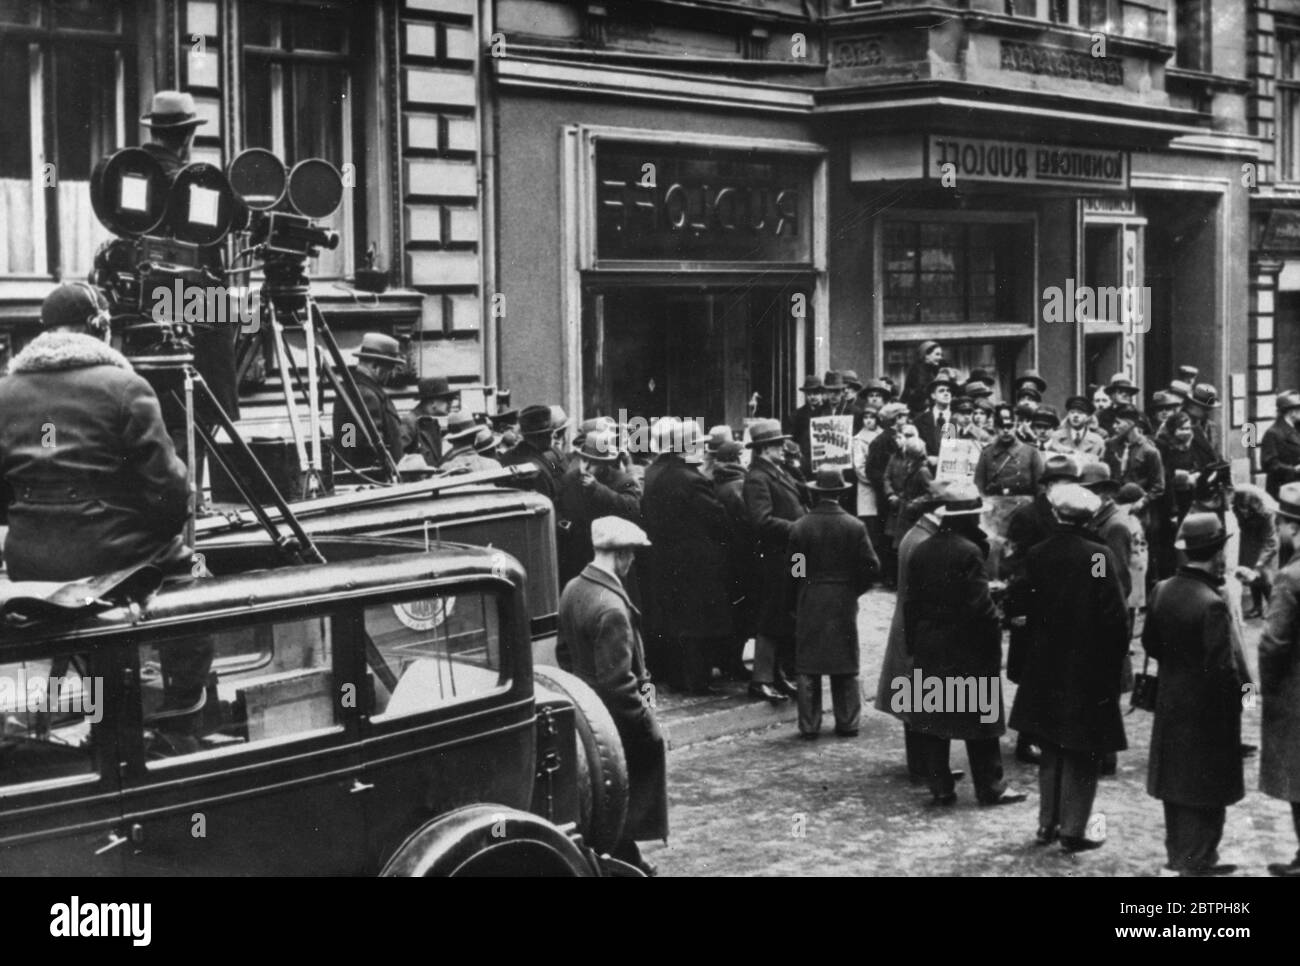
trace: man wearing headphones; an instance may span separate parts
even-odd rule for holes
[[[109,346],[108,304],[94,287],[80,282],[60,285],[45,300],[40,313],[44,331],[11,361],[0,387],[0,521],[9,525],[3,556],[10,580],[70,581],[150,561],[166,570],[188,566],[188,551],[181,537],[187,514],[186,468],[174,451],[153,388],[133,370],[130,361]]]

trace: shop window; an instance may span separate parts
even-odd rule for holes
[[[0,275],[78,278],[88,274],[96,247],[109,236],[93,214],[89,194],[89,174],[96,161],[123,144],[128,130],[133,130],[125,105],[135,103],[134,5],[127,0],[0,0],[0,89],[5,92],[4,110],[0,112]]]
[[[1115,225],[1087,226],[1085,230],[1084,261],[1084,284],[1091,287],[1094,292],[1106,291],[1121,285],[1121,226]],[[1121,322],[1119,305],[1115,299],[1095,299],[1093,320],[1115,322]]]
[[[1276,177],[1283,181],[1300,181],[1300,32],[1279,31],[1277,38],[1277,57],[1276,103],[1277,119],[1276,131],[1278,164]]]
[[[353,151],[353,132],[365,129],[359,101],[358,58],[366,32],[363,5],[277,0],[245,0],[241,7],[241,41],[244,65],[243,106],[244,146],[268,148],[290,165],[311,157],[322,157],[344,171],[348,184],[363,185],[362,155]],[[337,250],[322,252],[311,268],[315,278],[343,277],[353,270],[356,242],[353,191],[344,191],[344,203],[326,224],[343,238]]]
[[[1211,16],[1209,0],[1175,0],[1175,65],[1183,69],[1207,72],[1211,70],[1210,53],[1210,34]]]
[[[1020,311],[1024,286],[1021,272],[1032,260],[1023,226],[1008,224],[897,221],[884,224],[884,320],[886,324],[911,324],[1023,322]]]

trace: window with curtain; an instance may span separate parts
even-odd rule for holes
[[[353,157],[353,130],[360,129],[361,115],[354,116],[357,57],[366,26],[363,13],[368,5],[277,0],[244,0],[240,10],[244,72],[243,119],[245,146],[270,149],[290,166],[311,157],[323,157],[341,170],[355,163],[353,184],[362,184],[361,157]],[[342,277],[352,272],[356,245],[354,191],[345,190],[343,203],[327,224],[343,238],[335,252],[325,252],[309,267],[315,278]]]
[[[1277,179],[1283,181],[1300,181],[1300,31],[1278,30],[1276,46],[1276,111]]]
[[[888,324],[1023,322],[1023,267],[1032,264],[1028,230],[1024,225],[945,222],[892,221],[883,226],[884,283],[884,321]]]
[[[0,0],[0,89],[5,92],[4,110],[0,110],[0,276],[35,276],[68,279],[87,276],[96,247],[110,235],[93,216],[89,195],[89,173],[98,159],[124,144],[127,131],[135,128],[126,122],[125,105],[136,102],[133,71],[133,5],[127,0]]]

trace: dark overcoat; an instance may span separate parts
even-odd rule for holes
[[[983,553],[977,543],[955,530],[941,527],[938,532],[913,550],[906,572],[905,638],[915,674],[953,681],[970,678],[977,687],[981,681],[997,704],[996,720],[981,722],[982,712],[968,700],[964,710],[954,706],[935,712],[913,706],[909,723],[913,730],[954,741],[997,737],[1005,732],[1005,718],[1001,689],[1002,662],[1000,617],[991,597]]]
[[[1041,492],[1035,495],[1034,500],[1015,509],[1007,519],[1006,532],[1007,550],[1002,560],[1007,578],[1014,578],[1024,574],[1029,551],[1056,530],[1056,521],[1045,495]],[[1030,648],[1030,633],[1028,627],[1013,625],[1009,630],[1006,660],[1006,672],[1009,680],[1019,683]]]
[[[1148,772],[1148,794],[1168,802],[1202,808],[1217,808],[1235,803],[1244,796],[1241,742],[1242,683],[1234,656],[1232,618],[1214,580],[1202,572],[1184,566],[1176,575],[1155,586],[1143,634],[1143,647],[1158,663],[1157,703],[1152,730]]]
[[[518,479],[518,488],[534,491],[545,496],[554,503],[558,499],[559,486],[563,471],[563,465],[559,456],[552,448],[540,449],[525,437],[510,451],[501,457],[502,466],[530,464],[537,467],[538,472],[531,477]]]
[[[905,645],[905,627],[903,602],[907,597],[906,569],[914,548],[932,536],[938,530],[938,519],[927,512],[904,536],[898,547],[898,578],[896,604],[892,617],[877,690],[875,706],[877,710],[891,714],[905,722],[910,721],[910,713],[894,710],[892,699],[894,693],[893,686],[896,680],[909,678],[912,672],[912,659]]]
[[[561,481],[556,505],[559,578],[561,587],[578,575],[594,555],[591,538],[591,521],[604,516],[615,516],[640,524],[641,489],[637,480],[614,465],[597,472],[595,484],[583,486],[581,466],[576,460],[565,473]]]
[[[11,363],[8,375],[0,380],[0,517],[9,527],[3,553],[10,580],[69,581],[152,561],[166,568],[184,562],[186,554],[181,536],[188,510],[185,465],[176,457],[155,392],[120,353],[88,335],[46,331],[30,343]]]
[[[1270,597],[1263,634],[1259,644],[1259,666],[1262,710],[1261,723],[1260,787],[1266,794],[1290,802],[1300,802],[1300,641],[1300,556],[1293,555],[1288,565],[1279,572]]]
[[[793,572],[791,585],[796,611],[796,638],[795,669],[798,674],[827,675],[858,674],[860,660],[857,628],[858,600],[881,570],[863,522],[845,511],[834,498],[822,499],[793,525],[787,558],[800,564]]]
[[[401,461],[405,442],[401,420],[393,403],[385,389],[369,374],[358,368],[352,372],[360,397],[393,461]],[[382,461],[379,453],[367,445],[362,427],[350,425],[353,421],[351,412],[343,398],[336,398],[334,402],[333,423],[334,439],[342,454],[353,466],[360,468],[373,466]]]
[[[653,560],[654,595],[660,606],[661,629],[664,634],[704,637],[728,636],[732,630],[726,545],[728,526],[725,510],[715,494],[711,482],[678,454],[667,454],[661,469],[649,480],[640,506]]]
[[[755,601],[757,596],[755,543],[753,530],[744,498],[743,489],[746,473],[744,468],[737,464],[715,464],[712,480],[715,492],[726,513],[728,525],[726,549],[734,632],[743,639],[753,636]]]
[[[404,414],[401,418],[403,437],[403,449],[405,453],[420,455],[430,467],[439,467],[444,460],[443,451],[442,430],[437,416],[425,411],[418,403],[412,410]]]
[[[1008,587],[1007,614],[1027,616],[1027,655],[1009,724],[1012,728],[1068,750],[1098,753],[1117,751],[1126,747],[1120,704],[1121,662],[1128,650],[1128,619],[1126,602],[1113,553],[1089,532],[1077,526],[1062,525],[1051,535],[1028,551],[1024,573]]]
[[[1261,465],[1266,474],[1266,491],[1276,499],[1280,488],[1285,483],[1300,480],[1300,430],[1293,426],[1283,418],[1278,418],[1264,434],[1261,440]]]
[[[792,476],[765,457],[754,457],[742,490],[757,543],[760,598],[756,624],[757,633],[776,637],[793,635],[795,631],[794,619],[786,606],[790,564],[786,554],[794,522],[804,515],[806,509],[800,489]]]
[[[593,688],[609,710],[622,740],[628,766],[629,800],[625,837],[636,840],[667,838],[668,828],[668,807],[666,787],[666,743],[654,713],[639,626],[640,616],[617,578],[591,564],[564,587],[559,604],[559,633],[567,648],[573,673]]]

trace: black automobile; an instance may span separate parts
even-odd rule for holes
[[[0,662],[0,872],[11,875],[235,874],[560,875],[633,874],[601,853],[618,840],[626,805],[626,775],[613,723],[590,689],[556,669],[533,668],[524,569],[502,550],[442,543],[426,553],[373,538],[326,538],[317,543],[330,563],[273,567],[258,541],[208,547],[204,563],[212,575],[167,582],[139,604],[88,600],[84,612],[52,614],[10,605],[49,588],[1,585]]]

